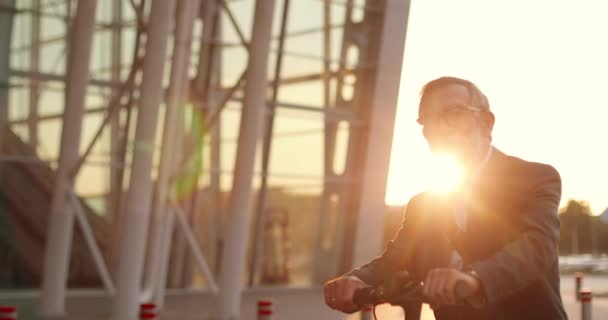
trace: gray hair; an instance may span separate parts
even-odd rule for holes
[[[472,82],[464,79],[453,77],[444,76],[431,81],[424,85],[421,91],[420,95],[421,99],[426,95],[435,90],[441,88],[445,87],[449,85],[460,85],[464,86],[467,90],[471,98],[473,106],[481,110],[489,112],[490,111],[490,107],[488,99],[484,93]]]

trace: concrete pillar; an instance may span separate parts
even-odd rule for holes
[[[151,204],[153,184],[151,178],[155,141],[159,108],[163,98],[162,82],[167,54],[167,47],[169,35],[173,21],[175,0],[154,0],[151,4],[145,50],[146,54],[143,61],[142,80],[134,147],[129,190],[125,203],[125,211],[121,218],[124,224],[119,240],[118,266],[116,279],[117,283],[117,291],[114,298],[113,313],[113,320],[131,320],[136,318],[138,309]]]
[[[78,59],[68,59],[66,87],[65,92],[65,106],[58,166],[53,196],[52,197],[46,243],[41,300],[41,313],[46,316],[63,316],[65,312],[65,300],[74,216],[72,207],[69,200],[69,194],[73,188],[72,171],[79,161],[79,150],[86,92],[89,76],[89,68],[97,0],[82,0],[77,3],[76,15],[69,35],[70,41],[68,57],[78,57]]]
[[[354,244],[353,259],[354,266],[362,265],[381,252],[386,209],[385,200],[393,132],[393,126],[396,113],[399,92],[406,30],[409,13],[409,1],[395,0],[387,0],[382,30],[377,69],[369,130],[368,144],[361,184],[361,196]]]
[[[252,181],[257,145],[261,134],[266,106],[267,78],[267,70],[274,9],[274,0],[257,0],[256,5],[250,46],[248,70],[245,87],[242,112],[232,189],[228,209],[229,221],[226,232],[228,236],[223,252],[223,258],[220,279],[219,313],[220,319],[238,319],[241,302],[241,292],[243,288],[243,277],[245,270],[246,255],[250,232],[250,223],[252,215]]]

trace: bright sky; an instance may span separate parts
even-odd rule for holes
[[[588,201],[594,214],[600,214],[608,205],[608,91],[608,44],[605,40],[608,35],[608,2],[600,0],[567,1],[535,0],[499,1],[477,0],[412,0],[406,45],[387,196],[388,204],[404,204],[413,195],[425,189],[429,174],[429,153],[416,120],[419,89],[428,81],[443,75],[463,77],[476,83],[487,95],[497,120],[493,135],[495,146],[507,153],[527,160],[543,162],[556,166],[562,177],[563,186],[562,205],[570,198]]]

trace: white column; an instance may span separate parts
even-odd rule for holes
[[[167,53],[167,47],[169,35],[173,20],[175,2],[171,0],[154,0],[151,5],[145,50],[146,54],[143,61],[142,80],[134,147],[129,190],[126,200],[124,213],[122,219],[124,226],[120,235],[117,276],[117,289],[113,307],[113,320],[131,320],[136,318],[138,307],[141,284],[152,195],[152,183],[151,176],[159,107],[163,99],[163,92],[162,83]]]
[[[361,199],[354,245],[353,258],[353,265],[358,266],[362,265],[381,252],[386,209],[385,196],[392,143],[394,121],[396,113],[400,85],[401,71],[410,0],[387,0],[382,30],[374,92],[373,105],[371,114],[368,146],[361,185]]]
[[[243,286],[247,248],[250,232],[250,222],[252,214],[252,182],[257,143],[261,134],[266,106],[267,78],[267,68],[274,9],[274,0],[257,0],[254,16],[247,77],[245,86],[242,112],[232,189],[228,209],[229,221],[226,232],[227,238],[223,253],[222,268],[220,274],[220,280],[219,313],[220,319],[238,319],[241,301],[241,293]]]
[[[79,149],[86,91],[89,77],[89,65],[94,27],[97,0],[83,0],[77,2],[77,10],[70,33],[70,41],[68,57],[79,57],[75,59],[68,59],[66,88],[65,93],[65,105],[59,159],[54,191],[51,203],[49,222],[47,233],[41,301],[41,313],[46,316],[63,316],[65,312],[65,300],[74,216],[69,200],[69,195],[73,187],[72,171],[79,160]]]
[[[173,223],[168,223],[169,215],[168,200],[171,195],[171,178],[175,172],[176,162],[179,159],[176,146],[181,142],[175,143],[178,130],[182,130],[183,116],[183,109],[187,100],[188,80],[188,71],[190,59],[193,26],[200,7],[200,0],[180,0],[178,7],[173,55],[165,118],[161,156],[157,181],[157,189],[153,211],[153,233],[150,253],[151,257],[147,277],[149,282],[150,290],[158,293],[161,286],[165,286],[166,276],[160,274],[162,257],[169,257],[162,251],[170,249],[170,245],[163,247],[163,241],[171,241],[171,237],[163,237],[172,231],[165,229]],[[163,301],[163,297],[156,295],[155,301],[160,308]]]

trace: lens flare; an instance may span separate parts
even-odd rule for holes
[[[433,155],[431,159],[429,175],[429,186],[432,191],[436,192],[445,193],[455,191],[460,185],[462,183],[464,172],[462,167],[455,158],[449,155],[441,154]]]
[[[204,152],[207,136],[207,131],[205,127],[205,120],[204,116],[198,109],[191,105],[185,105],[185,111],[186,119],[191,121],[190,128],[185,131],[187,143],[184,143],[184,150],[182,150],[182,154],[178,156],[178,170],[173,178],[173,196],[180,201],[189,198],[196,192],[203,169]]]

